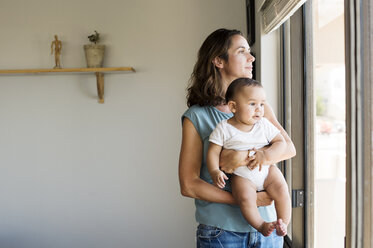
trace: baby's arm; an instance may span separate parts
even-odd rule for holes
[[[206,161],[208,170],[212,178],[214,184],[218,186],[220,188],[224,188],[225,186],[225,180],[228,180],[228,178],[219,168],[219,161],[220,153],[222,149],[222,147],[218,145],[211,142],[208,149]]]
[[[269,145],[267,149],[259,150],[258,149],[254,155],[249,157],[249,169],[253,169],[258,166],[260,167],[259,170],[261,170],[261,166],[267,161],[271,161],[276,160],[274,159],[280,156],[278,155],[284,153],[287,147],[287,145],[285,139],[280,133],[274,137],[270,143],[270,147]]]

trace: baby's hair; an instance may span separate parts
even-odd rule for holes
[[[262,87],[262,84],[260,82],[250,78],[237,78],[239,79],[235,79],[229,86],[226,92],[225,99],[226,103],[234,98],[234,97],[239,90],[246,86],[261,87]]]

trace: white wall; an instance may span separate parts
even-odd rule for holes
[[[186,110],[185,90],[199,47],[206,36],[219,27],[235,28],[245,31],[245,1],[207,0],[139,0],[133,1],[105,0],[64,0],[2,0],[0,10],[0,69],[53,68],[54,59],[50,52],[51,43],[56,33],[63,44],[61,63],[63,68],[84,67],[85,63],[82,45],[88,42],[87,36],[96,30],[102,34],[102,42],[108,46],[105,66],[134,66],[136,73],[116,73],[105,76],[105,104],[98,104],[94,74],[24,75],[0,76],[0,197],[0,248],[67,248],[166,247],[189,248],[194,246],[195,221],[193,200],[180,197],[177,170],[181,133],[180,115]]]

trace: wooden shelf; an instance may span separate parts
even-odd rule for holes
[[[96,76],[97,82],[97,87],[99,100],[99,103],[104,103],[104,72],[115,72],[128,71],[135,72],[135,69],[131,67],[105,67],[101,68],[71,68],[49,69],[28,69],[6,70],[0,70],[0,74],[31,74],[54,73],[67,73],[71,72],[76,73],[87,73],[94,72]]]

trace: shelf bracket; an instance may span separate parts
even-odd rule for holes
[[[103,102],[104,104],[104,74],[101,72],[97,72],[95,73],[96,75],[97,83],[98,99],[99,97],[98,102],[102,104]]]

